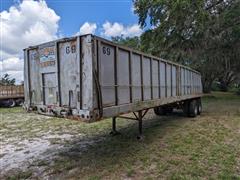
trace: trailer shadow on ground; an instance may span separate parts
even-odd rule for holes
[[[45,129],[41,127],[41,134],[33,134],[28,143],[27,137],[22,137],[21,141],[22,143],[12,141],[10,136],[10,141],[6,146],[16,145],[17,148],[8,152],[9,154],[2,152],[0,159],[2,162],[6,160],[7,162],[1,164],[2,168],[7,168],[2,171],[1,177],[12,177],[23,178],[28,176],[35,177],[46,177],[58,175],[62,173],[66,176],[71,175],[71,171],[65,175],[66,171],[77,168],[77,171],[85,171],[86,168],[91,171],[100,170],[102,162],[106,162],[110,167],[125,161],[125,158],[131,157],[139,151],[147,148],[147,144],[151,143],[155,139],[154,132],[161,128],[161,132],[158,135],[164,136],[165,128],[171,129],[171,127],[177,126],[173,121],[184,121],[183,114],[180,112],[176,112],[170,116],[160,117],[155,116],[151,110],[146,117],[143,124],[144,132],[144,139],[141,141],[137,140],[138,129],[138,125],[136,121],[122,119],[122,118],[117,119],[118,129],[121,134],[116,136],[112,136],[108,133],[111,131],[111,121],[109,118],[103,130],[94,132],[95,125],[88,130],[92,133],[81,132],[81,130],[73,136],[66,132],[59,136],[49,133],[49,129]],[[39,115],[30,114],[37,122]],[[14,113],[20,113],[22,117],[22,110],[18,110]],[[59,141],[59,137],[65,140],[63,141]],[[23,142],[28,146],[22,146]],[[43,117],[45,118],[49,120],[49,117]],[[28,131],[27,126],[25,130]]]
[[[150,145],[158,139],[160,141],[158,145],[160,149],[167,146],[163,141],[161,144],[161,138],[164,138],[166,132],[174,131],[174,128],[179,127],[179,124],[176,124],[176,120],[179,123],[185,123],[190,120],[189,118],[185,119],[183,113],[177,112],[170,116],[161,117],[157,117],[151,112],[144,121],[144,139],[140,141],[136,138],[138,134],[138,129],[137,122],[129,122],[131,123],[118,129],[121,134],[116,136],[112,136],[107,132],[99,134],[93,134],[89,137],[84,139],[80,137],[75,139],[70,143],[65,146],[69,147],[60,152],[54,162],[47,165],[48,167],[52,165],[51,170],[48,175],[54,177],[56,174],[66,178],[75,177],[76,173],[80,175],[79,178],[84,174],[88,176],[101,172],[108,171],[113,171],[118,166],[123,166],[128,169],[130,175],[132,170],[131,168],[133,164],[140,160],[148,159],[147,154],[151,154],[151,149]],[[111,126],[109,126],[109,133],[111,129]],[[196,122],[196,119],[190,119]],[[119,121],[123,121],[123,119],[119,119]]]

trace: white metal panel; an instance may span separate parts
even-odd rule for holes
[[[104,43],[102,43],[100,49],[101,56],[100,61],[101,82],[102,92],[102,96],[103,104],[105,107],[115,105],[115,71],[114,69],[115,49],[114,47]]]
[[[118,104],[126,104],[130,102],[130,96],[129,79],[129,74],[130,76],[129,69],[129,52],[125,51],[119,49],[118,54],[117,69],[117,75],[118,93]]]
[[[82,46],[82,52],[80,52],[82,57],[81,67],[82,71],[81,77],[82,87],[82,109],[85,110],[90,110],[92,109],[94,105],[93,94],[93,85],[94,81],[93,76],[93,63],[92,40],[92,36],[90,35],[86,35],[88,36],[84,36],[83,35],[81,44]],[[104,100],[103,98],[103,103],[105,103],[105,98]],[[105,95],[105,92],[102,94]],[[108,95],[111,97],[111,94]],[[103,97],[104,98],[105,96],[104,95]]]
[[[167,97],[170,97],[171,95],[171,88],[172,84],[171,79],[171,65],[169,64],[168,63],[166,67],[167,73],[167,83],[166,81],[167,87]]]
[[[159,70],[158,61],[156,60],[152,60],[152,81],[153,95],[153,99],[158,99],[159,97]]]
[[[184,68],[181,68],[181,95],[184,95],[185,94],[184,89],[184,82],[185,84],[184,79],[185,81],[184,76]]]
[[[42,104],[42,88],[41,83],[42,85],[40,69],[39,55],[37,49],[34,49],[29,51],[29,63],[30,69],[29,67],[30,73],[29,77],[30,79],[30,93],[31,103],[35,105],[39,105]]]
[[[141,99],[141,68],[140,63],[141,65],[140,61],[141,59],[140,55],[134,54],[132,56],[132,65],[131,63],[132,71],[132,96],[133,102],[140,101]]]
[[[166,64],[164,62],[160,62],[160,92],[161,98],[167,97],[166,96],[166,75],[165,77],[166,73],[166,67],[165,69]]]
[[[44,104],[47,105],[56,105],[57,101],[56,96],[56,92],[57,88],[56,83],[56,73],[44,73],[43,76],[43,86],[44,100]]]
[[[77,47],[77,42],[75,39],[74,41],[70,41],[61,43],[59,45],[59,56],[60,78],[61,98],[61,105],[64,106],[69,106],[70,104],[70,107],[75,108],[77,107],[78,94],[80,87],[80,66],[78,57],[77,52],[78,54]]]
[[[144,57],[143,60],[142,64],[143,74],[143,86],[144,96],[144,100],[150,100],[151,98],[151,85],[150,70],[150,58],[148,58]]]
[[[177,77],[176,66],[173,65],[172,68],[172,96],[176,96],[177,94]]]

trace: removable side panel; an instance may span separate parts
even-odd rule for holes
[[[193,94],[193,73],[194,72],[190,71],[190,94]]]
[[[151,98],[151,84],[150,69],[150,58],[143,57],[142,67],[143,71],[143,88],[144,96],[144,100],[150,100]]]
[[[136,54],[132,54],[132,62],[131,66],[132,72],[132,98],[133,102],[141,101],[141,56]]]
[[[160,62],[160,94],[161,98],[165,98],[166,96],[166,64],[164,62]]]
[[[174,64],[172,67],[172,96],[177,96],[177,76],[176,67]]]
[[[171,88],[172,84],[171,79],[171,65],[169,64],[167,64],[166,68],[167,74],[166,72],[167,76],[167,83],[166,81],[167,85],[167,97],[170,97],[171,95]]]
[[[152,83],[153,95],[153,99],[159,99],[159,64],[158,66],[159,61],[157,60],[152,60]]]
[[[180,71],[181,71],[181,95],[184,95],[185,94],[184,89],[184,70],[182,67]]]
[[[130,96],[129,79],[129,74],[130,76],[129,69],[129,53],[130,52],[119,49],[118,52],[117,70],[117,75],[118,93],[118,104],[125,104],[130,103]]]
[[[185,95],[189,94],[188,93],[188,76],[187,69],[184,69],[184,75],[185,83],[184,87],[185,91]]]
[[[100,48],[100,75],[101,73],[100,77],[102,92],[102,96],[103,106],[106,107],[115,105],[115,69],[114,65],[115,57],[115,47],[108,45],[110,44],[101,43]]]
[[[57,90],[56,79],[56,73],[44,73],[43,75],[42,73],[43,85],[43,91],[44,101],[44,105],[56,105],[57,103],[56,94]]]
[[[34,50],[29,50],[29,68],[30,74],[29,72],[30,84],[30,94],[31,104],[34,105],[41,105],[42,103],[42,84],[40,70],[40,63],[38,51],[37,49],[32,49]]]
[[[200,75],[199,74],[198,84],[199,82],[198,87],[198,92],[201,93],[202,93],[203,89],[202,84],[202,80]]]
[[[61,102],[61,106],[75,108],[77,108],[78,96],[80,89],[80,64],[78,56],[79,51],[78,50],[77,44],[77,40],[71,40],[73,41],[59,43],[58,47],[59,49],[59,68],[60,86]]]
[[[196,94],[196,74],[197,73],[193,72],[193,94]]]
[[[191,93],[191,73],[188,69],[187,72],[188,76],[187,74],[188,84],[188,95],[192,94]]]

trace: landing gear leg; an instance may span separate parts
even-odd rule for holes
[[[111,130],[110,135],[114,135],[112,136],[118,135],[121,133],[117,131],[116,128],[116,117],[113,117],[112,120],[112,132]]]
[[[143,130],[142,125],[142,120],[143,118],[142,111],[139,111],[138,114],[138,124],[139,128],[138,126],[139,130],[139,135],[137,137],[138,140],[142,140],[143,139],[143,135],[142,128]]]

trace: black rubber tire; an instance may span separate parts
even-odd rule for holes
[[[164,115],[166,115],[165,109],[162,107],[155,107],[154,109],[154,113],[159,116]]]
[[[200,115],[202,112],[202,104],[201,99],[200,97],[197,101],[198,107],[198,113],[196,114]]]
[[[167,114],[171,114],[173,112],[173,108],[171,107],[165,107],[165,113]]]
[[[24,100],[22,99],[18,99],[15,101],[17,106],[23,106]]]
[[[9,99],[8,102],[7,106],[10,107],[11,107],[11,108],[16,106],[16,103],[14,99]]]
[[[189,103],[189,117],[196,117],[198,114],[198,104],[197,100],[193,99],[195,100],[191,100]]]
[[[185,116],[189,116],[189,101],[184,101],[183,106],[183,112]]]

